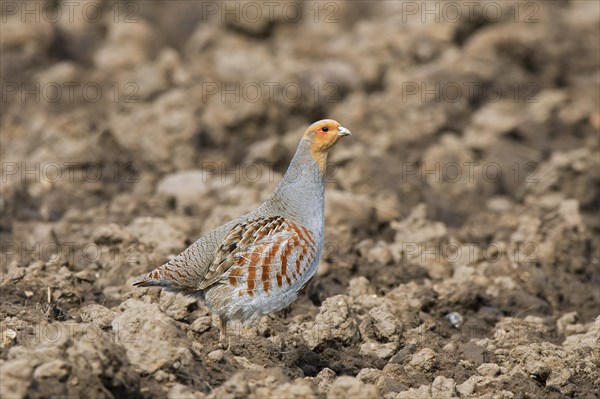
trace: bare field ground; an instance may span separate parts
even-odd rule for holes
[[[600,388],[600,226],[599,209],[600,9],[596,1],[354,2],[123,2],[101,1],[68,4],[3,2],[0,38],[2,94],[1,127],[2,187],[0,200],[1,276],[0,396],[7,398],[91,397],[198,398],[596,398]],[[318,275],[296,303],[248,328],[234,326],[229,350],[219,347],[217,326],[202,301],[153,289],[134,289],[132,279],[168,260],[210,229],[259,205],[277,185],[306,125],[320,118],[334,118],[353,131],[332,153],[326,195],[326,244]]]

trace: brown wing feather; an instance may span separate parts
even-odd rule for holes
[[[244,256],[244,254],[251,254],[260,252],[262,247],[270,242],[277,233],[279,228],[285,223],[285,218],[278,216],[252,219],[236,225],[231,230],[217,250],[213,261],[204,279],[200,285],[200,289],[204,289],[220,280],[223,276],[231,267],[235,265],[240,256]]]

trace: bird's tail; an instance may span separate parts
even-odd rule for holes
[[[196,284],[193,284],[194,280],[187,271],[186,268],[180,267],[177,262],[171,261],[159,267],[140,277],[133,282],[133,285],[139,287],[161,287],[179,291],[185,291],[196,290],[197,288]]]

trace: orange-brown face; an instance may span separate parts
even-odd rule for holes
[[[310,148],[312,156],[319,165],[322,172],[324,172],[328,150],[334,146],[340,138],[351,134],[349,130],[342,126],[337,121],[329,119],[325,119],[316,122],[309,126],[304,135],[304,137],[310,141]]]
[[[304,135],[308,139],[311,141],[311,151],[314,153],[325,152],[329,150],[341,137],[350,135],[350,131],[340,125],[340,123],[334,120],[328,119],[324,119],[316,122],[309,126]]]

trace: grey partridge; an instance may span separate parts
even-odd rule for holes
[[[324,235],[324,198],[326,163],[329,150],[344,136],[350,135],[350,131],[334,120],[326,119],[314,123],[308,127],[283,178],[272,195],[256,209],[217,228],[199,239],[172,260],[136,280],[133,285],[142,287],[157,286],[194,295],[204,299],[211,312],[219,316],[220,340],[226,336],[227,322],[231,320],[240,321],[246,324],[262,316],[285,308],[295,300],[298,294],[316,273],[323,247]]]

